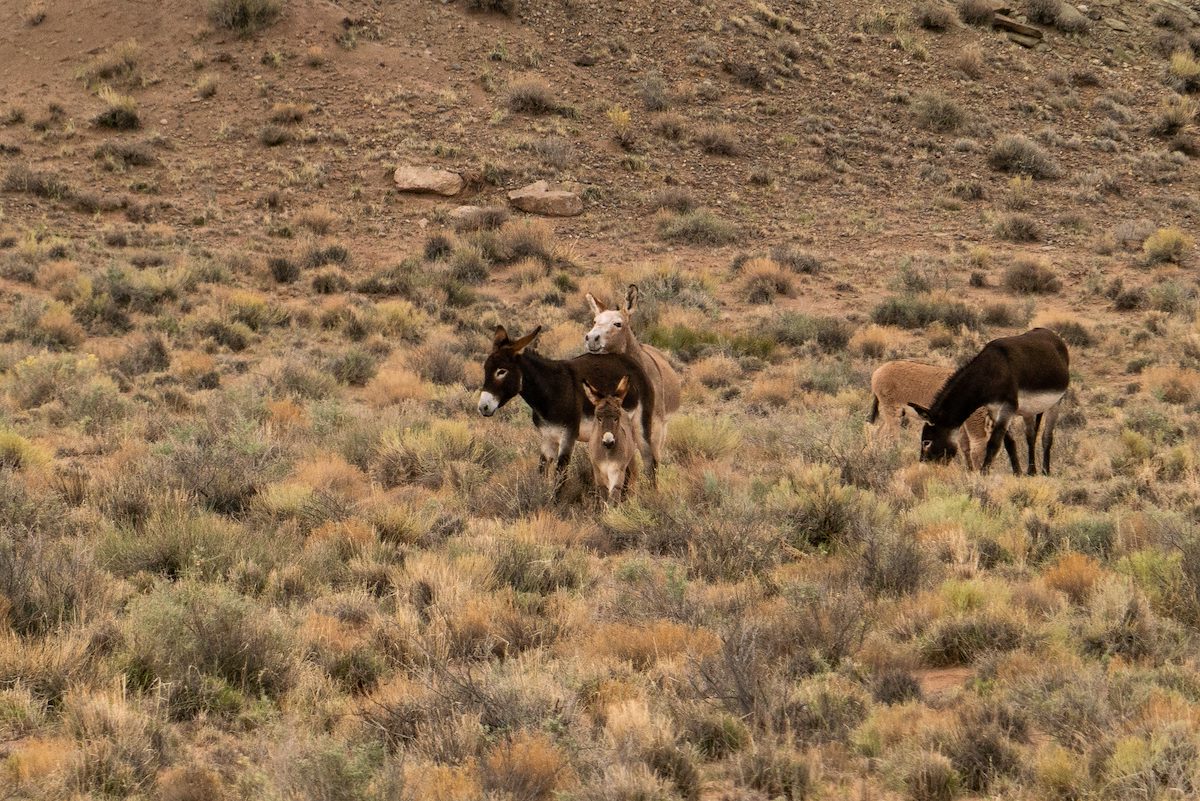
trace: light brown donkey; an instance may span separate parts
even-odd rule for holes
[[[638,473],[636,460],[637,442],[630,417],[623,411],[623,403],[629,386],[628,377],[622,377],[612,395],[601,395],[599,391],[585,380],[583,386],[586,395],[595,408],[594,425],[588,445],[588,449],[592,464],[595,484],[603,490],[604,496],[609,503],[619,503]]]
[[[656,458],[661,460],[662,448],[666,433],[666,416],[678,410],[681,400],[681,380],[663,352],[652,346],[640,343],[632,330],[631,317],[636,307],[638,292],[636,285],[630,285],[627,291],[624,308],[610,309],[588,292],[586,296],[594,316],[593,328],[585,335],[586,349],[591,353],[625,353],[638,361],[655,390],[655,411],[654,438],[651,448]]]

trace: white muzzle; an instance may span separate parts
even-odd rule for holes
[[[500,405],[498,399],[491,393],[485,391],[481,393],[478,405],[478,409],[481,415],[486,417],[490,417],[496,412]]]

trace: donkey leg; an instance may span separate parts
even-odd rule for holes
[[[1009,458],[1012,471],[1014,475],[1021,475],[1021,470],[1015,440],[1010,431],[1006,431],[1004,437],[1004,447]]]
[[[1024,425],[1025,436],[1027,443],[1028,460],[1026,473],[1031,476],[1036,474],[1036,441],[1038,429],[1040,426],[1041,415],[1021,415]]]
[[[980,473],[987,473],[1003,441],[1007,450],[1012,437],[1008,435],[1008,426],[1012,412],[1001,411],[995,420],[993,429],[988,441],[983,461],[980,469]],[[1015,461],[1015,455],[1010,451],[1010,455]]]
[[[1053,434],[1058,418],[1058,410],[1056,406],[1046,413],[1045,426],[1042,435],[1043,454],[1042,471],[1044,475],[1050,475],[1050,455],[1053,442]]]

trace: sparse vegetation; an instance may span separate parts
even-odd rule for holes
[[[1018,258],[1006,269],[1003,280],[1004,286],[1011,291],[1020,294],[1052,294],[1061,290],[1062,282],[1055,274],[1049,263],[1043,260],[1030,258]]]
[[[1047,179],[1059,177],[1061,170],[1057,164],[1043,148],[1023,135],[1006,135],[996,142],[989,153],[989,163],[992,168],[999,171],[1024,175],[1037,179]]]
[[[215,23],[204,0],[157,12],[150,38],[131,4],[97,0],[83,13],[45,2],[46,21],[34,29],[15,3],[0,60],[13,76],[13,100],[0,105],[0,793],[6,801],[98,799],[353,801],[631,801],[1004,798],[1051,801],[1197,796],[1200,590],[1195,411],[1200,407],[1195,100],[1171,74],[1171,54],[1197,55],[1191,23],[1171,6],[1102,8],[1094,37],[1047,34],[1047,48],[1024,49],[990,26],[996,3],[925,2],[835,9],[802,4],[628,6],[615,24],[592,25],[604,3],[458,2],[404,21],[383,4],[276,3],[277,22]],[[569,454],[561,486],[539,471],[543,443],[520,396],[485,418],[477,408],[498,323],[515,339],[542,326],[523,359],[576,357],[594,317],[583,293],[620,307],[638,290],[628,327],[675,365],[683,382],[653,486],[645,459],[621,502],[601,502],[584,446]],[[1011,476],[1003,449],[987,473],[921,461],[916,410],[872,424],[871,374],[885,361],[911,359],[953,368],[994,338],[1040,326],[1055,330],[1071,347],[1071,383],[1062,403],[1050,477]],[[581,196],[585,214],[561,219],[517,210],[505,193],[543,178]],[[401,192],[390,177],[397,166],[447,168],[466,181],[455,197]],[[142,132],[91,125],[105,92],[132,99]],[[1062,28],[1068,6],[1020,2],[1012,9]],[[539,389],[527,371],[506,388]],[[1024,423],[1012,421],[1022,468]]]
[[[283,0],[208,0],[208,18],[213,25],[231,30],[243,36],[247,36],[272,25],[278,20],[283,10]]]

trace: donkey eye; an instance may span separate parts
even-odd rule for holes
[[[618,328],[622,328],[623,323],[619,321],[618,321],[614,323],[614,327]]]
[[[507,369],[502,368],[495,371],[494,375],[496,379],[501,380],[507,375],[508,371]]]
[[[932,445],[932,440],[923,440],[921,446],[923,451],[929,451]]]

